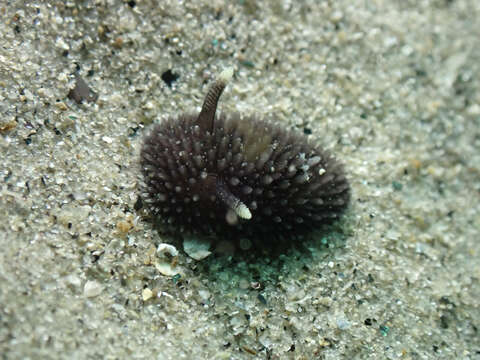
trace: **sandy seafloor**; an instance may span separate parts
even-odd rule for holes
[[[144,1],[2,1],[0,9],[0,359],[480,359],[480,2],[475,0],[273,1]],[[352,188],[352,202],[343,220],[280,256],[252,256],[237,249],[196,262],[183,252],[181,240],[159,234],[136,208],[139,147],[150,124],[181,112],[198,110],[209,83],[226,66],[233,66],[236,72],[221,101],[220,109],[271,118],[319,140],[345,164]],[[98,95],[97,101],[78,104],[67,96],[75,81],[78,73]],[[176,260],[164,259],[154,251],[159,243],[171,243],[180,251]],[[176,261],[177,276],[165,276],[159,271],[165,261]]]

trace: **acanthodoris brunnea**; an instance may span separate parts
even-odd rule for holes
[[[302,133],[288,129],[274,121],[261,120],[253,116],[216,114],[218,100],[233,74],[232,68],[221,73],[217,80],[211,85],[199,114],[182,114],[177,117],[172,117],[154,126],[145,138],[141,149],[140,162],[143,179],[140,184],[141,198],[153,217],[168,231],[199,234],[218,237],[242,237],[271,239],[300,236],[335,220],[344,212],[350,200],[350,188],[342,165],[327,151]]]

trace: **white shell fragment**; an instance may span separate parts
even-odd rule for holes
[[[165,256],[165,254],[168,254],[172,256],[173,257],[178,256],[178,250],[172,245],[164,243],[160,243],[162,244],[159,244],[157,250],[157,254],[160,256]]]
[[[192,258],[196,260],[201,260],[209,256],[212,253],[209,251],[210,245],[211,245],[209,241],[192,237],[190,238],[184,238],[183,246],[185,253]]]
[[[103,290],[103,288],[101,284],[96,281],[88,281],[85,283],[84,290],[84,295],[87,297],[95,297],[99,295],[100,295]]]
[[[159,273],[160,273],[165,276],[173,276],[179,273],[180,273],[180,269],[176,267],[172,267],[172,266],[170,262],[162,261],[156,263],[155,262],[155,267]]]

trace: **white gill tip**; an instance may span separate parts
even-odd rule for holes
[[[247,220],[252,218],[252,215],[250,211],[246,205],[242,203],[240,203],[233,209],[237,215],[238,216],[243,219],[247,219]]]
[[[233,67],[229,67],[225,69],[219,74],[218,80],[228,83],[231,79],[233,77],[234,71]]]

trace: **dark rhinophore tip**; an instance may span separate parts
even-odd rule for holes
[[[333,221],[343,213],[350,200],[350,188],[344,173],[343,166],[317,144],[311,143],[304,134],[290,131],[274,123],[250,117],[215,115],[219,99],[234,71],[230,69],[223,72],[210,87],[199,115],[182,114],[156,125],[146,137],[141,152],[140,162],[143,179],[141,187],[142,197],[146,205],[163,226],[173,231],[197,233],[222,237],[230,236],[260,238],[276,238],[300,235]]]

